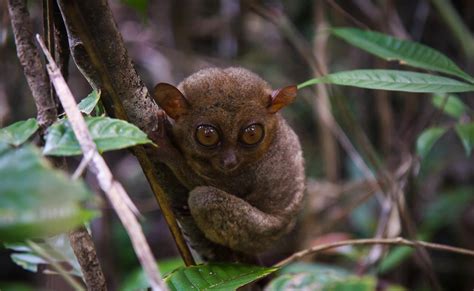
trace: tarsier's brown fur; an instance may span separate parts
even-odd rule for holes
[[[296,135],[277,111],[290,103],[296,95],[296,86],[291,86],[273,91],[267,83],[255,74],[243,68],[208,68],[189,76],[176,87],[168,84],[159,84],[155,87],[154,98],[163,110],[167,113],[169,123],[168,136],[154,140],[159,144],[158,155],[172,170],[183,185],[189,190],[188,205],[192,218],[199,229],[207,239],[218,245],[248,254],[255,254],[266,249],[291,229],[302,205],[304,185],[303,161],[300,144]],[[202,124],[210,124],[219,131],[220,143],[214,148],[205,148],[196,141],[196,128]],[[243,145],[238,141],[241,130],[251,124],[262,124],[264,129],[264,137],[260,143],[251,147]]]

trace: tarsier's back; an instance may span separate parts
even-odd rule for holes
[[[277,111],[292,102],[296,95],[296,86],[290,86],[273,91],[268,84],[254,73],[242,68],[209,68],[198,72],[185,79],[176,88],[168,84],[158,84],[155,88],[154,98],[169,117],[170,123],[169,137],[176,148],[173,158],[164,159],[182,183],[189,189],[188,206],[194,222],[204,237],[216,244],[249,254],[255,254],[268,248],[280,237],[291,229],[297,213],[302,205],[304,185],[304,173],[301,149],[297,136]]]

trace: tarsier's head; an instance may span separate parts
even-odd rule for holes
[[[268,84],[257,75],[243,68],[229,68],[225,69],[211,68],[202,70],[188,77],[176,87],[163,83],[158,84],[154,90],[154,98],[167,115],[174,120],[173,129],[173,135],[178,145],[183,152],[189,164],[198,174],[209,177],[217,173],[232,175],[238,172],[245,165],[256,161],[266,153],[277,131],[278,121],[276,114],[279,110],[293,101],[296,96],[296,86],[289,86],[273,91]]]

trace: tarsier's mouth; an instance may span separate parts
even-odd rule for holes
[[[231,169],[224,169],[220,167],[216,166],[209,160],[204,160],[206,161],[192,161],[189,163],[191,167],[195,172],[197,174],[202,178],[209,180],[212,180],[217,178],[219,178],[215,176],[216,174],[228,176],[234,176],[238,174],[239,173],[239,169],[241,165],[237,165],[237,166]]]

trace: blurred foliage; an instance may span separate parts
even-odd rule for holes
[[[93,218],[98,213],[82,208],[81,203],[91,198],[90,192],[81,181],[71,181],[63,172],[52,169],[50,165],[41,155],[38,149],[28,144],[18,148],[6,149],[0,153],[0,176],[3,180],[0,184],[0,236],[4,242],[20,241],[31,238],[35,238],[58,234],[69,230]]]

